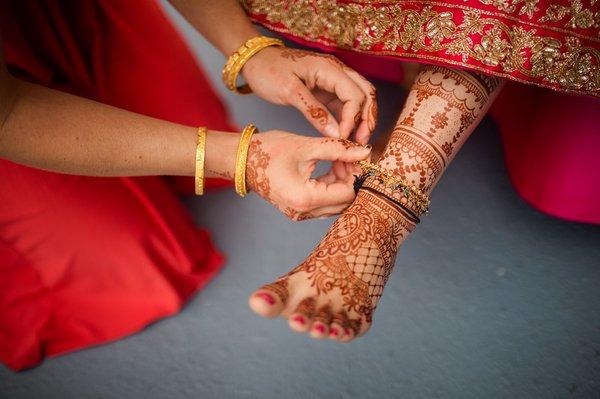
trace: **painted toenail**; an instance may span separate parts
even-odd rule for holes
[[[322,334],[325,332],[325,326],[321,324],[317,325],[316,324],[315,329],[316,331]]]
[[[297,322],[303,325],[305,324],[305,319],[301,316],[297,316],[293,318],[293,321]]]
[[[336,337],[334,336],[338,336],[339,333],[337,329],[331,329],[330,335]]]
[[[264,300],[270,305],[274,305],[276,301],[275,300],[272,296],[266,293],[260,293],[256,295],[260,297]]]
[[[349,329],[345,329],[345,335],[348,336],[351,334],[351,330]]]

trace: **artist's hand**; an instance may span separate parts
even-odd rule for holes
[[[310,178],[318,161],[337,161],[351,163],[365,159],[370,155],[370,147],[360,145],[341,139],[307,137],[280,131],[271,131],[254,135],[249,148],[246,175],[247,184],[249,188],[271,203],[293,220],[298,220],[335,215],[340,213],[350,205],[355,196],[352,175],[342,179],[331,172],[317,179]]]
[[[374,86],[354,70],[346,66],[334,56],[297,49],[274,47],[267,47],[248,60],[241,73],[256,95],[272,103],[293,106],[302,112],[309,122],[320,132],[327,137],[347,139],[355,129],[355,141],[361,144],[366,144],[375,126],[377,115],[377,107]]]

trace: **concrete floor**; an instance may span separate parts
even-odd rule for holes
[[[536,212],[514,193],[505,171],[499,140],[494,125],[486,119],[456,159],[432,196],[432,212],[404,245],[375,317],[373,329],[363,338],[347,345],[313,341],[289,332],[283,320],[266,321],[251,313],[245,303],[251,291],[302,261],[333,220],[292,223],[254,195],[242,200],[229,190],[186,201],[198,222],[212,230],[215,241],[229,257],[226,269],[177,316],[152,325],[144,331],[125,340],[46,361],[42,366],[16,375],[0,367],[0,398],[170,398],[539,398],[600,398],[600,227],[564,222]],[[184,27],[240,124],[254,120],[262,129],[279,128],[305,133],[311,130],[296,111],[269,105],[252,96],[237,97],[224,93],[218,81],[222,58]],[[402,98],[393,87],[379,85],[382,127],[389,123]]]

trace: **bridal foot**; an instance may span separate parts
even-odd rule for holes
[[[361,191],[352,205],[337,219],[321,242],[305,261],[275,282],[263,286],[249,297],[249,305],[258,314],[269,318],[280,317],[287,318],[290,329],[300,333],[309,333],[311,337],[318,339],[329,339],[346,342],[364,334],[370,327],[373,314],[394,264],[395,256],[400,244],[414,227],[393,204],[370,192]]]

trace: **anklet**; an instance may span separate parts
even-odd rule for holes
[[[368,191],[376,195],[384,198],[399,208],[398,210],[408,219],[412,221],[413,223],[418,224],[420,223],[420,218],[411,210],[396,200],[381,192],[369,187],[363,186],[358,190]]]
[[[364,186],[369,187],[393,199],[412,211],[415,215],[419,215],[427,214],[430,202],[429,197],[416,187],[405,182],[395,176],[390,172],[384,170],[379,166],[366,161],[359,162],[363,175],[359,177],[355,183],[355,191]]]

